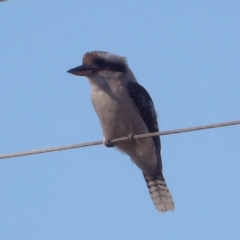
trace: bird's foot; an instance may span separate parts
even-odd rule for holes
[[[104,139],[104,145],[109,148],[111,147],[115,147],[115,143],[111,142],[111,140],[108,140]]]
[[[135,142],[134,135],[135,134],[132,133],[128,134],[128,142],[129,144],[133,144]]]

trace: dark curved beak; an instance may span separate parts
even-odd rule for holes
[[[87,76],[90,72],[92,69],[92,67],[91,66],[81,65],[80,66],[73,68],[67,71],[69,73],[74,74],[72,75],[83,76]]]

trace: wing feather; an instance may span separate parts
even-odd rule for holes
[[[128,88],[129,94],[133,101],[140,115],[147,127],[150,133],[159,131],[157,119],[157,116],[153,102],[149,94],[145,88],[139,84],[135,82],[129,82],[128,84]],[[152,137],[156,148],[156,151],[160,161],[160,165],[161,165],[161,158],[160,154],[161,148],[160,137],[158,136],[154,136],[156,137]],[[160,170],[162,167],[160,166]]]

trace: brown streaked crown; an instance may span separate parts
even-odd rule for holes
[[[98,58],[98,55],[96,51],[92,52],[88,52],[84,54],[82,61],[84,65],[92,65],[94,61],[94,60]]]
[[[127,66],[126,58],[116,55],[107,52],[99,51],[94,51],[92,52],[88,52],[84,54],[82,61],[83,61],[83,65],[90,66],[94,66],[99,70],[107,70],[117,72],[126,72]]]

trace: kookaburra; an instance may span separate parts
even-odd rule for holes
[[[161,148],[159,136],[137,139],[130,141],[123,141],[113,144],[110,140],[121,137],[154,132],[158,132],[157,116],[152,99],[144,87],[138,83],[134,75],[128,66],[126,58],[105,52],[99,51],[88,52],[83,56],[82,65],[69,70],[68,72],[75,75],[87,77],[91,87],[91,97],[92,103],[100,121],[104,137],[104,142],[107,147],[115,147],[128,155],[131,159],[142,171],[145,179],[152,199],[155,206],[159,211],[164,212],[170,210],[174,210],[174,204],[172,198],[165,181],[162,172],[162,164],[160,152]]]

